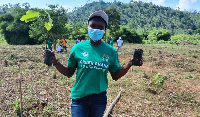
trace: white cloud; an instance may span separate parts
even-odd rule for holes
[[[191,0],[191,3],[193,3],[197,2],[197,0]]]
[[[162,6],[166,5],[164,4],[165,0],[132,0],[134,1],[138,1],[136,2],[140,1],[148,3],[152,2],[153,4],[161,6]],[[192,0],[194,1],[196,0]]]
[[[152,0],[153,3],[157,5],[164,6],[166,5],[164,4],[165,0]]]
[[[178,9],[178,8],[182,11],[190,9],[190,6],[194,3],[198,1],[196,0],[179,0],[179,4],[175,7]]]
[[[74,7],[67,5],[62,5],[63,8],[68,9],[72,9]]]
[[[66,5],[62,5],[63,8],[69,10],[66,12],[71,12],[75,9],[74,8],[73,6]]]
[[[137,2],[141,0],[131,0],[133,1],[137,1]]]

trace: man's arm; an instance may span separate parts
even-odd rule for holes
[[[73,75],[76,69],[76,67],[67,67],[61,64],[56,58],[54,53],[52,51],[52,62],[53,64],[60,73],[68,77],[69,78]]]
[[[129,61],[125,66],[113,73],[111,73],[112,79],[116,81],[126,74],[132,65],[132,63],[133,59],[130,59]]]
[[[67,67],[63,65],[59,62],[58,62],[54,65],[58,71],[62,74],[68,77],[69,78],[73,75],[76,69],[75,67]]]

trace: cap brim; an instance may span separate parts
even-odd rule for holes
[[[106,13],[104,11],[100,10],[98,11],[96,11],[89,16],[88,20],[89,20],[93,17],[98,16],[102,17],[102,18],[106,23],[108,26],[108,17]]]

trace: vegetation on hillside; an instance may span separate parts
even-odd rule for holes
[[[120,12],[120,23],[121,25],[125,25],[129,24],[135,29],[139,29],[141,28],[147,30],[151,30],[155,28],[157,29],[161,28],[162,29],[167,29],[172,35],[177,34],[194,34],[197,29],[200,29],[200,18],[200,10],[197,14],[197,11],[193,12],[193,13],[185,11],[174,10],[168,7],[164,7],[152,4],[153,3],[149,3],[137,2],[137,1],[125,4],[125,3],[118,2],[110,3],[106,3],[102,1],[103,2],[94,2],[87,4],[82,7],[78,8],[74,11],[66,15],[71,23],[76,22],[86,22],[89,15],[89,14],[98,9],[109,9],[113,8]]]
[[[5,5],[0,8],[0,13],[4,15],[0,15],[0,32],[4,37],[8,44],[38,44],[45,43],[45,39],[52,38],[55,46],[57,39],[64,37],[70,40],[74,40],[78,38],[87,39],[89,38],[87,34],[87,24],[88,16],[94,11],[101,9],[107,13],[109,17],[109,23],[106,34],[104,40],[106,41],[108,37],[112,36],[115,42],[121,35],[125,42],[132,43],[174,43],[180,41],[188,41],[196,44],[200,42],[200,19],[200,13],[194,12],[193,13],[184,11],[174,10],[170,8],[166,7],[158,6],[151,3],[135,2],[131,2],[126,4],[120,2],[106,3],[102,1],[96,2],[88,3],[81,7],[74,10],[75,11],[70,12],[57,5],[49,5],[49,9],[37,9],[39,8],[30,9],[40,12],[40,17],[36,21],[30,22],[27,25],[25,22],[21,22],[20,19],[30,7],[28,3],[23,6],[17,5]],[[48,17],[51,17],[53,22],[53,26],[50,31],[44,30],[43,23],[48,21]],[[48,12],[49,16],[44,14]]]

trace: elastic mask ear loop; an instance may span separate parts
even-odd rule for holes
[[[104,32],[105,32],[104,38],[105,36],[105,42],[107,42],[106,36],[107,32],[106,34],[106,28]]]

